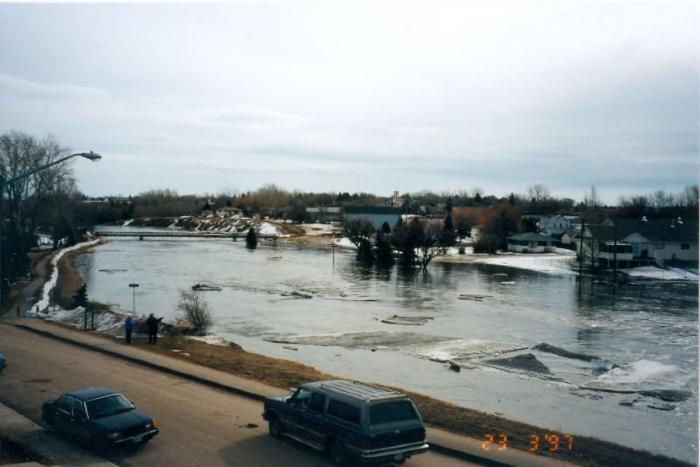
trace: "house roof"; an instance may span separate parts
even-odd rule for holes
[[[528,233],[523,233],[511,236],[508,237],[508,240],[525,241],[546,241],[550,242],[554,240],[550,237],[538,233],[530,232],[526,232]]]
[[[618,227],[618,239],[625,237],[634,233],[638,233],[651,241],[655,241],[698,242],[698,220],[693,219],[689,220],[665,219],[649,219],[645,221],[640,219],[615,219],[611,222]]]
[[[390,214],[399,215],[404,211],[400,208],[395,207],[377,206],[373,206],[357,207],[352,206],[348,207],[345,207],[344,210],[346,214]]]
[[[604,224],[593,224],[585,226],[592,236],[599,241],[606,242],[613,242],[616,235],[618,242],[636,233],[653,242],[698,242],[698,220],[693,220],[681,221],[680,223],[674,219],[650,219],[645,221],[640,219],[618,219],[612,220],[608,219]],[[617,236],[615,232],[615,225],[617,225]]]

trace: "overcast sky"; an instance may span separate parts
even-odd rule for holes
[[[377,193],[482,189],[491,194],[524,193],[529,185],[543,183],[556,195],[581,199],[588,186],[595,184],[605,201],[616,202],[620,194],[645,193],[661,188],[675,191],[698,180],[699,9],[694,5],[516,4],[399,3],[377,4],[230,4],[59,4],[0,5],[0,131],[21,130],[40,137],[50,133],[73,151],[94,150],[104,155],[102,162],[75,161],[80,190],[90,195],[133,194],[154,188],[171,188],[183,193],[243,191],[268,183],[306,191],[367,191]]]

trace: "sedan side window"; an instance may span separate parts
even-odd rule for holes
[[[69,415],[72,414],[73,406],[73,400],[71,397],[64,395],[59,399],[58,404],[58,408],[57,410]]]
[[[73,412],[74,416],[80,420],[84,420],[87,418],[85,412],[82,401],[76,400],[74,401]]]

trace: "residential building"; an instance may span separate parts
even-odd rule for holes
[[[528,253],[540,253],[553,251],[553,239],[550,237],[542,234],[531,232],[527,232],[507,237],[508,249],[510,251]]]
[[[561,236],[571,228],[572,224],[570,219],[562,215],[557,215],[553,216],[541,216],[538,222],[538,231],[542,234],[547,236],[561,238]]]
[[[584,233],[575,235],[578,251],[581,251],[581,236],[583,240],[583,252],[585,258],[593,258],[593,263],[604,266],[611,261],[614,255],[614,245],[618,244],[617,259],[632,266],[655,263],[661,266],[676,264],[698,265],[698,221],[678,219],[607,219],[603,224],[585,225]]]
[[[220,217],[231,217],[236,218],[241,217],[243,213],[241,209],[236,207],[224,207],[217,209],[216,214]]]

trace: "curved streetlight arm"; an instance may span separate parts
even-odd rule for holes
[[[69,159],[76,157],[83,157],[93,161],[97,161],[101,159],[102,156],[92,151],[88,153],[78,153],[69,155],[44,165],[40,167],[36,168],[10,179],[6,179],[3,183],[7,185],[11,185],[38,172],[42,171],[48,168],[61,163]]]

